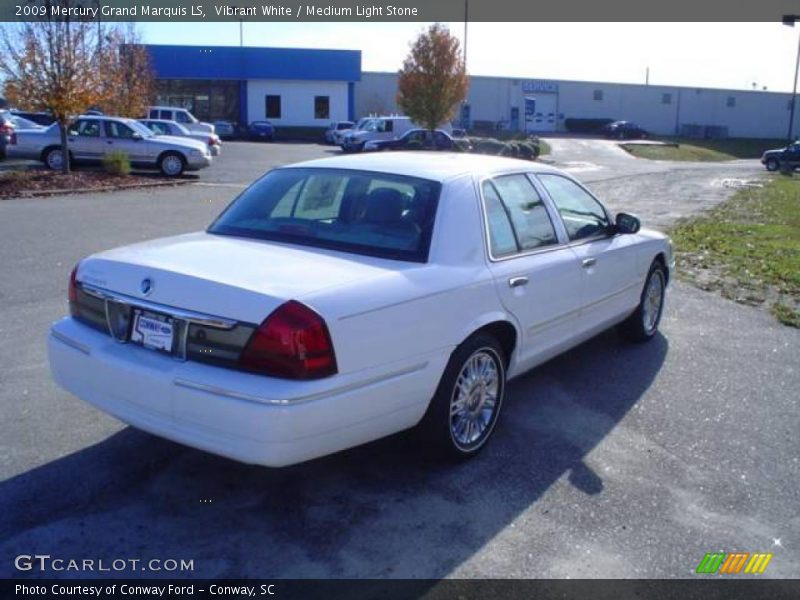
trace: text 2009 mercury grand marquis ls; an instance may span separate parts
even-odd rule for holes
[[[54,324],[49,337],[50,365],[56,381],[66,390],[126,422],[157,435],[249,463],[282,466],[328,454],[419,425],[433,449],[458,458],[474,455],[490,438],[502,407],[507,380],[615,324],[630,340],[650,340],[657,331],[673,261],[670,241],[659,233],[640,229],[637,218],[621,213],[614,218],[584,187],[559,170],[510,159],[452,154],[400,153],[323,159],[272,170],[242,193],[206,231],[156,240],[95,254],[78,263],[69,282],[70,316]]]

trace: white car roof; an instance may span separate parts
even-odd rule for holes
[[[282,168],[315,168],[348,169],[380,172],[421,178],[443,182],[467,174],[482,176],[508,172],[561,173],[558,169],[540,163],[503,157],[473,154],[438,152],[410,151],[408,152],[376,153],[338,156],[296,163]]]

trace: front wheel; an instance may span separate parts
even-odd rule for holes
[[[452,355],[421,425],[421,429],[429,444],[436,454],[447,458],[464,459],[474,456],[484,447],[493,432],[502,407],[505,390],[506,376],[504,354],[500,345],[494,337],[480,333],[471,337],[459,346]]]
[[[652,339],[657,332],[663,310],[666,286],[666,273],[664,267],[660,261],[656,260],[652,263],[640,298],[640,302],[635,311],[624,321],[620,324],[618,330],[625,339],[635,342],[643,342]]]
[[[181,175],[185,168],[185,162],[182,156],[176,153],[167,153],[161,157],[159,164],[159,168],[164,175],[168,177],[176,177]]]
[[[780,166],[779,162],[777,159],[773,158],[769,158],[766,162],[766,169],[769,171],[773,172],[778,170]]]

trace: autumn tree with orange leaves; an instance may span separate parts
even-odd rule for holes
[[[456,37],[452,36],[446,27],[438,23],[432,25],[415,40],[411,46],[410,52],[399,72],[398,83],[397,103],[401,110],[413,120],[431,131],[454,118],[460,105],[466,97],[468,89],[468,79],[459,41]]]
[[[98,104],[104,113],[131,118],[140,118],[145,116],[147,107],[151,105],[156,93],[154,72],[151,65],[150,54],[142,44],[133,23],[124,28],[120,27],[111,30],[106,37],[102,59],[102,69],[107,76],[103,98]]]
[[[91,107],[100,107],[111,114],[140,117],[153,94],[153,77],[144,47],[127,44],[137,41],[132,30],[123,30],[95,22],[47,16],[39,20],[4,25],[0,34],[0,73],[4,80],[4,94],[9,104],[28,110],[42,110],[51,112],[60,129],[61,148],[67,147],[67,127],[74,118]],[[69,160],[62,160],[62,169],[65,174],[70,170]],[[58,0],[63,5],[69,5],[72,0]]]

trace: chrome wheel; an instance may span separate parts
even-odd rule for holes
[[[464,363],[456,379],[450,403],[450,431],[453,441],[459,448],[472,450],[483,443],[491,432],[502,400],[502,373],[503,365],[499,356],[490,348],[481,348],[473,353]]]
[[[62,150],[58,149],[55,149],[48,151],[48,152],[45,158],[45,161],[49,169],[54,170],[62,170],[64,163],[64,158]]]
[[[647,334],[653,333],[657,327],[660,317],[663,303],[664,293],[664,276],[662,270],[654,270],[650,278],[644,295],[642,307],[642,324],[644,329]]]
[[[168,176],[178,176],[183,170],[183,162],[179,156],[171,154],[163,158],[161,167],[164,174]]]

